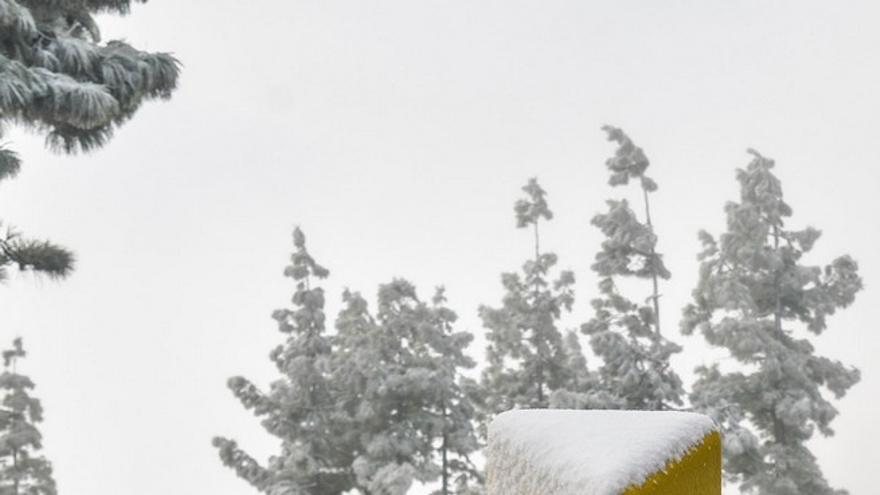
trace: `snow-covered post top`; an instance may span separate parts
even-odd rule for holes
[[[665,411],[598,411],[541,409],[509,411],[498,415],[489,426],[488,465],[488,495],[721,495],[721,454],[720,435],[712,419],[700,414]]]

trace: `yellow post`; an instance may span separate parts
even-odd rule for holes
[[[622,495],[721,495],[721,436],[717,431],[713,431],[704,437],[700,443],[689,450],[682,458],[669,461],[664,470],[656,472],[649,476],[647,480],[638,486],[631,486],[624,491]]]

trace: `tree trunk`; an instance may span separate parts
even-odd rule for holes
[[[537,360],[536,373],[538,404],[541,408],[544,404],[544,395],[543,384],[544,380],[543,365],[543,356],[541,352],[542,335],[538,323],[534,329],[537,344],[536,349]],[[536,270],[539,265],[540,260],[538,219],[536,219],[534,225],[535,249],[535,264]],[[533,298],[534,308],[536,312],[540,311],[539,302],[539,297],[540,289],[537,278],[535,278]]]
[[[17,463],[18,455],[18,451],[14,449],[12,453],[13,459],[13,465],[14,477],[13,488],[14,490],[13,495],[19,495],[19,483],[18,461]]]
[[[774,322],[776,331],[782,333],[782,326],[781,322],[782,318],[782,306],[780,280],[780,272],[778,269],[774,276],[775,307],[774,314]],[[780,234],[778,225],[773,225],[774,249],[778,255],[779,249]]]
[[[660,317],[658,278],[656,263],[655,264],[656,256],[655,246],[653,244],[650,249],[651,263],[651,270],[653,289],[653,293],[651,298],[653,302],[655,325],[655,331],[657,335],[661,335]],[[653,227],[650,212],[648,193],[647,189],[642,185],[646,219],[646,225],[653,234]]]
[[[442,409],[443,425],[441,450],[442,462],[442,495],[448,495],[448,489],[449,491],[448,482],[449,477],[448,468],[448,436],[447,431],[448,427],[447,423],[448,413],[445,403],[445,391],[442,396],[443,404]]]

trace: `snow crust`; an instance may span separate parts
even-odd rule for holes
[[[718,429],[709,417],[694,413],[660,411],[542,410],[513,410],[498,415],[490,425],[488,451],[489,495],[617,495],[631,485],[640,485],[652,474],[664,468],[667,462],[680,459],[689,449],[700,443],[707,434]]]

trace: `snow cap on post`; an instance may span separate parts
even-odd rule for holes
[[[710,418],[701,414],[666,411],[513,410],[498,415],[489,427],[488,464],[488,495],[661,495],[666,494],[721,495],[721,444],[718,429]]]

